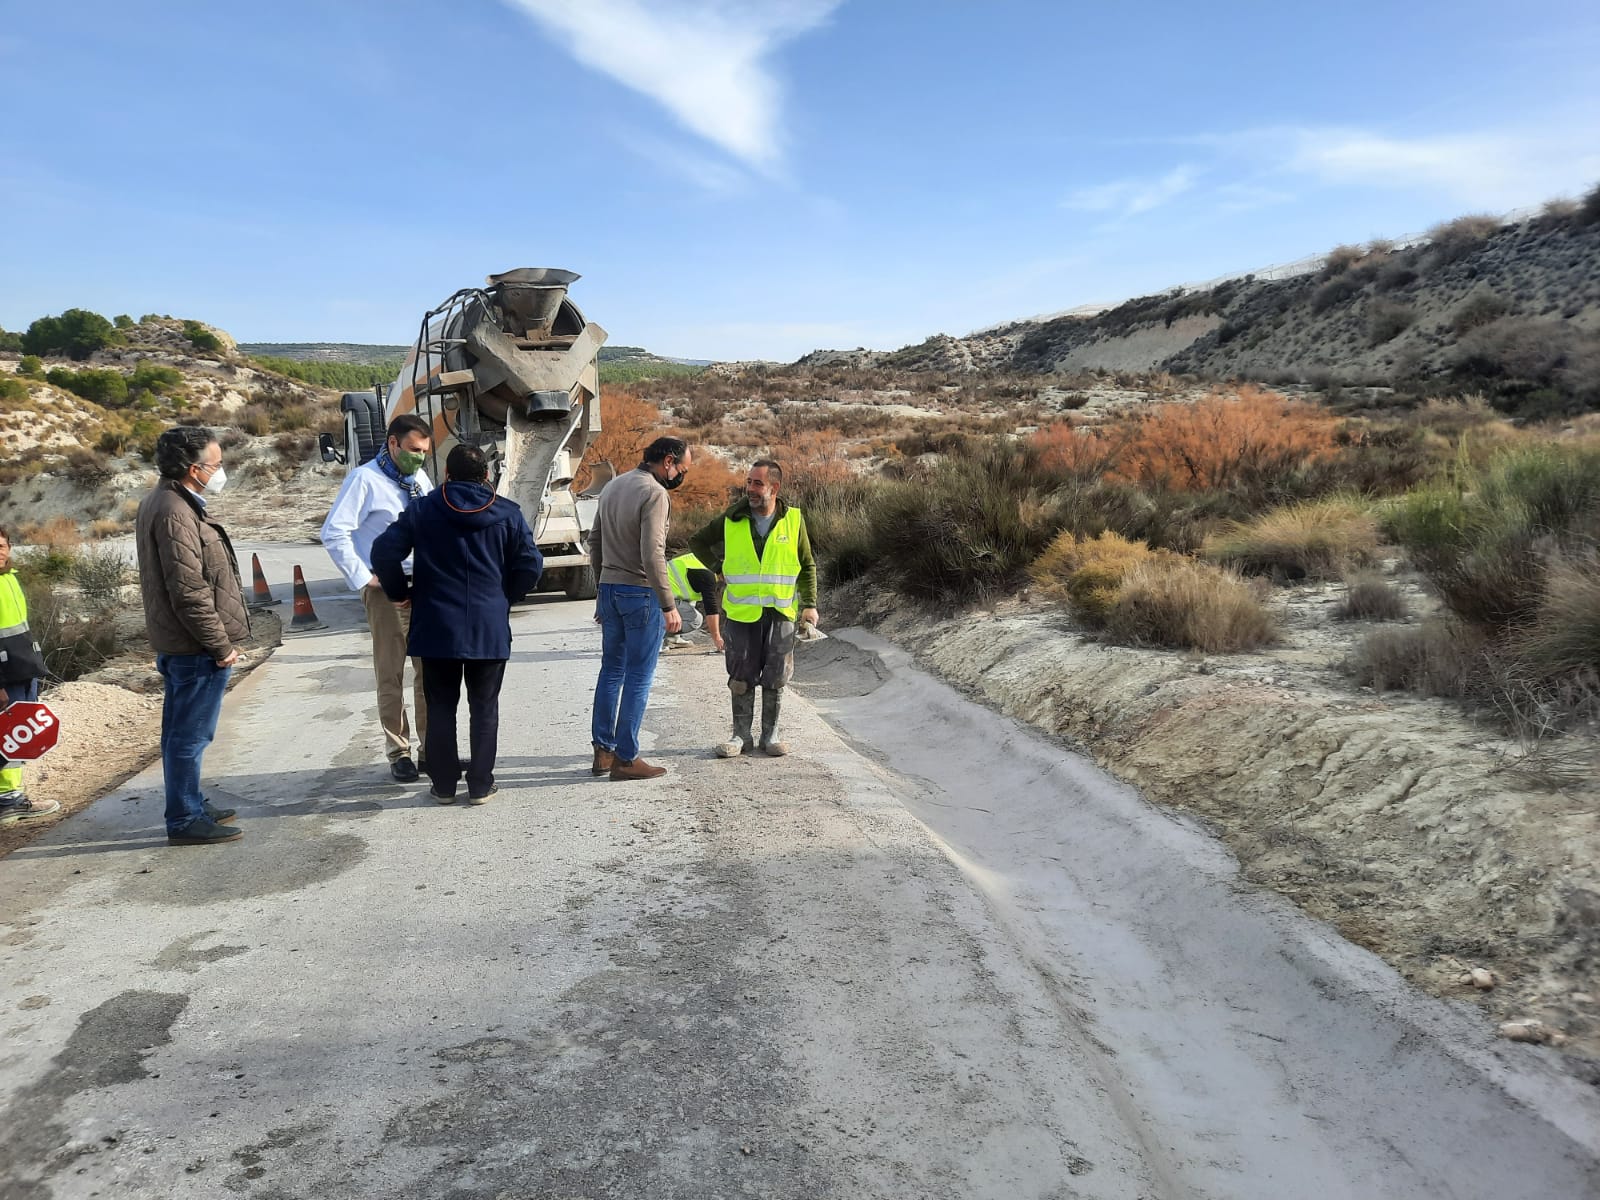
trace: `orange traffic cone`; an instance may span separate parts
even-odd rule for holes
[[[249,607],[254,611],[277,605],[282,602],[273,596],[265,577],[258,555],[252,554],[253,582],[253,594]]]
[[[293,615],[289,628],[295,631],[307,631],[326,628],[325,624],[318,619],[311,602],[301,567],[297,564],[294,568],[294,594]]]

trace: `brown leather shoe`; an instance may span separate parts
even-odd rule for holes
[[[659,777],[667,773],[666,767],[650,765],[640,757],[630,761],[616,760],[610,769],[610,777],[611,781],[628,780],[645,780]]]
[[[614,752],[595,746],[594,751],[593,762],[591,768],[591,773],[596,776],[605,775],[611,770],[616,760]]]

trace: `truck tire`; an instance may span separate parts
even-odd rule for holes
[[[566,598],[573,600],[593,600],[597,595],[597,583],[595,569],[591,563],[581,566],[568,569],[565,590]]]

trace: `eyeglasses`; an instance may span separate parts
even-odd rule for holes
[[[193,464],[197,469],[204,470],[210,473],[215,473],[215,471],[221,468],[222,464],[220,460],[216,464],[200,463]]]

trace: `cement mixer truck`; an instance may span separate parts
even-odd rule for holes
[[[358,466],[382,450],[389,421],[411,412],[429,421],[434,431],[428,474],[437,483],[449,450],[458,443],[479,446],[487,456],[495,489],[522,507],[545,561],[545,588],[560,588],[571,599],[592,599],[596,593],[595,571],[585,544],[594,522],[600,488],[611,478],[608,466],[582,495],[572,493],[573,476],[591,439],[601,428],[597,355],[607,336],[601,327],[587,320],[566,293],[578,274],[554,268],[524,268],[489,276],[484,287],[462,288],[426,314],[398,377],[389,386],[342,396],[345,424],[343,449],[332,434],[321,434],[321,458]]]

